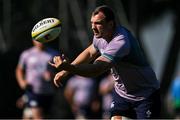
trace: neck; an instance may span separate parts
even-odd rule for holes
[[[36,46],[36,48],[38,51],[42,51],[46,48],[44,47],[40,47]]]
[[[113,30],[110,30],[106,36],[104,38],[108,43],[112,40],[114,35],[115,29],[111,29]]]

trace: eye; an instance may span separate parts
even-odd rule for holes
[[[97,22],[94,24],[100,25],[103,23],[101,22]]]

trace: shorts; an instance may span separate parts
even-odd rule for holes
[[[53,100],[53,95],[48,95],[40,94],[36,94],[31,91],[26,91],[25,93],[27,101],[26,99],[26,107],[31,107],[29,108],[36,107],[40,107],[46,110],[47,109],[48,110],[51,106],[53,104],[51,104]]]
[[[160,90],[157,90],[153,93],[147,98],[143,100],[139,101],[132,101],[124,98],[120,96],[115,92],[113,94],[113,100],[111,104],[111,108],[110,113],[111,113],[111,117],[114,116],[123,116],[134,119],[151,119],[155,118],[156,119],[160,118],[161,101],[160,100]]]

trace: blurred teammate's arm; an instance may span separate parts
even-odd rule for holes
[[[26,79],[25,81],[24,78],[24,73],[23,69],[19,64],[16,69],[16,78],[19,85],[21,89],[25,90],[25,89],[27,85]]]
[[[73,106],[73,99],[74,93],[75,91],[73,89],[66,87],[64,91],[64,95],[66,99],[70,105],[71,106]]]

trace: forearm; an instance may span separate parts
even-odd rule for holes
[[[89,57],[90,58],[89,54],[87,54],[83,52],[84,53],[82,53],[70,64],[76,65],[85,63],[89,63],[90,61]]]
[[[24,80],[23,71],[19,68],[17,68],[16,71],[16,78],[19,85],[22,89],[25,89],[26,85],[26,81]]]
[[[96,64],[97,63],[93,64],[83,64],[77,65],[67,64],[63,66],[64,70],[65,70],[73,74],[77,74],[85,77],[95,77],[105,72],[110,69],[110,66],[107,64],[105,64],[103,62]]]
[[[94,57],[96,57],[98,53],[97,54],[96,50],[94,50],[92,45],[90,45],[87,49],[82,52],[71,64],[76,65],[85,63],[89,63],[90,62],[94,59],[96,58]]]

